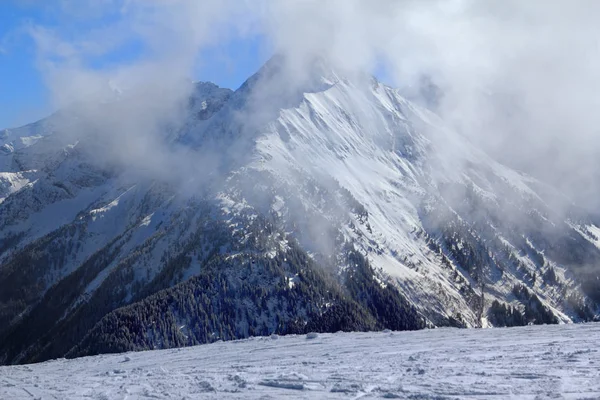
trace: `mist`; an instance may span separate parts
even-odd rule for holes
[[[422,92],[423,77],[437,87],[440,94],[434,110],[448,123],[497,160],[551,183],[580,205],[593,209],[598,205],[598,153],[600,145],[598,108],[600,101],[600,29],[597,24],[600,6],[597,2],[583,1],[569,4],[559,1],[512,1],[482,2],[465,0],[447,1],[383,1],[314,1],[280,2],[273,5],[272,32],[277,48],[283,51],[291,50],[297,59],[307,60],[315,53],[326,54],[332,62],[347,68],[370,70],[383,67],[388,82],[418,97]],[[430,104],[432,99],[420,99]]]
[[[272,52],[286,56],[286,84],[290,93],[306,84],[314,59],[325,59],[334,70],[349,74],[365,72],[377,74],[383,81],[404,90],[417,101],[430,104],[432,99],[422,99],[424,78],[438,89],[434,111],[456,130],[498,160],[556,186],[578,204],[592,210],[597,207],[600,190],[598,183],[600,107],[600,29],[597,24],[600,3],[588,0],[568,4],[562,0],[500,1],[482,2],[474,0],[328,0],[257,1],[231,0],[120,0],[92,1],[56,0],[55,7],[66,27],[79,27],[85,20],[91,27],[81,36],[46,26],[28,25],[27,30],[37,45],[38,62],[56,109],[97,101],[109,102],[124,92],[129,98],[109,120],[92,106],[84,109],[82,120],[101,131],[110,150],[105,154],[154,174],[196,163],[164,149],[164,127],[181,123],[185,102],[191,92],[194,69],[201,61],[202,49],[238,38],[261,36]],[[98,62],[116,52],[131,51],[129,59],[112,64]],[[99,22],[109,13],[117,15],[109,25]],[[265,89],[263,99],[273,91]],[[253,116],[264,111],[253,109]]]

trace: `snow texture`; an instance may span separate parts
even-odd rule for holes
[[[31,365],[0,367],[0,399],[144,399],[148,398],[203,399],[358,398],[467,399],[600,399],[600,356],[597,344],[600,337],[600,324],[581,324],[576,325],[539,326],[505,329],[461,330],[447,328],[414,332],[347,333],[321,334],[310,340],[305,336],[269,337],[219,343],[182,349],[98,356],[71,360],[62,359]]]

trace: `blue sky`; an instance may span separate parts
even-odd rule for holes
[[[4,2],[0,6],[0,128],[20,124],[35,116],[40,116],[48,111],[47,103],[47,96],[42,79],[35,66],[35,51],[33,42],[20,33],[20,27],[27,19],[38,20],[44,17],[40,13],[34,12],[25,13],[23,8]]]
[[[1,0],[0,5],[0,128],[19,126],[40,119],[53,111],[49,92],[45,85],[44,78],[38,67],[35,43],[27,33],[25,27],[33,25],[38,25],[60,30],[70,29],[69,34],[76,35],[92,27],[74,24],[55,11],[53,3],[57,0],[49,0],[43,3],[24,0]],[[261,39],[255,36],[241,37],[205,49],[199,56],[199,61],[191,78],[195,80],[211,81],[221,86],[234,89],[238,87],[265,62],[269,55]],[[99,67],[105,64],[118,64],[135,55],[135,47],[126,47],[120,51],[110,53],[110,56],[95,60]],[[111,23],[112,16],[108,13],[100,23]]]

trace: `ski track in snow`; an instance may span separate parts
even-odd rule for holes
[[[31,365],[0,367],[0,399],[142,399],[153,398],[192,399],[271,399],[290,398],[349,399],[364,398],[464,399],[600,399],[600,355],[597,345],[600,335],[600,324],[578,325],[534,326],[521,328],[473,330],[441,329],[412,332],[348,333],[321,334],[311,339],[305,336],[269,337],[217,343],[189,348],[90,357],[73,360],[62,359]]]

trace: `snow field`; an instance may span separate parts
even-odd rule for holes
[[[196,399],[313,399],[398,398],[427,399],[600,399],[600,355],[597,345],[600,335],[600,324],[577,325],[535,326],[520,328],[471,330],[441,329],[410,332],[344,333],[280,337],[276,335],[233,342],[222,342],[190,348],[99,356],[70,360],[61,359],[34,365],[0,367],[0,399],[145,399],[149,398]]]

